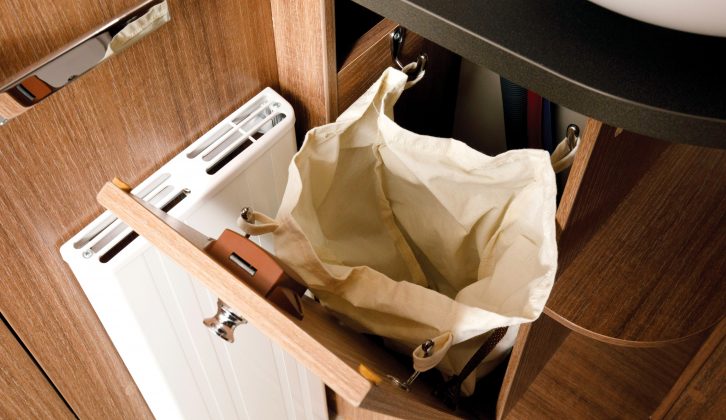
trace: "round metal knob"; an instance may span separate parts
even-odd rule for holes
[[[580,128],[575,124],[569,124],[566,129],[566,133],[567,143],[570,150],[573,150],[577,144],[578,139],[580,134]]]
[[[221,299],[218,299],[217,304],[217,312],[214,317],[208,318],[203,321],[204,325],[216,333],[220,337],[226,341],[232,343],[234,342],[234,330],[238,325],[247,323],[247,320],[233,312],[231,308],[224,303]]]

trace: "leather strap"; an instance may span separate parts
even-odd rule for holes
[[[252,215],[252,223],[246,221],[240,216],[237,220],[237,224],[241,229],[245,233],[252,236],[256,236],[270,233],[276,230],[279,226],[278,222],[274,219],[262,213],[253,210]]]
[[[469,360],[459,374],[454,376],[447,381],[443,383],[434,390],[434,395],[443,401],[448,408],[456,411],[461,395],[461,384],[473,372],[504,337],[509,327],[501,327],[495,329]]]

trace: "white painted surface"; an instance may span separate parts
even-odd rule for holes
[[[75,243],[111,214],[106,212],[61,247],[61,254],[71,267],[155,417],[162,419],[326,419],[327,415],[323,383],[250,324],[239,326],[235,332],[235,344],[225,342],[203,327],[202,320],[216,312],[216,297],[167,257],[148,244],[143,238],[137,238],[106,264],[98,259],[131,230],[123,227],[123,233],[88,258],[82,255],[121,223],[117,220],[85,245],[75,248]],[[249,205],[270,215],[276,212],[286,184],[287,167],[295,151],[294,116],[291,106],[271,89],[266,89],[135,188],[137,194],[164,173],[169,178],[154,188],[149,197],[164,189],[169,192],[156,206],[161,206],[183,189],[188,187],[192,192],[169,213],[211,237],[216,237],[226,228],[236,228],[235,221],[240,209]],[[280,104],[279,110],[287,116],[215,174],[210,176],[205,170],[237,145],[230,142],[223,153],[210,160],[203,157],[226,139],[211,134],[245,128],[241,141],[275,115],[252,118],[272,101]],[[207,149],[193,158],[187,157],[190,152],[206,141]],[[253,110],[248,123],[240,123],[239,117]],[[262,245],[270,248],[269,240],[262,238]]]

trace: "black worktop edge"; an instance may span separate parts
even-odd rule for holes
[[[538,93],[556,103],[614,126],[645,135],[670,141],[710,147],[726,148],[726,116],[722,119],[674,111],[645,103],[640,103],[569,78],[524,56],[513,51],[413,3],[405,0],[352,0],[479,65],[484,66],[501,75]]]

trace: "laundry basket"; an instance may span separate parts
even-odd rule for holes
[[[393,121],[393,106],[405,88],[408,75],[390,68],[336,122],[311,130],[290,166],[288,182],[279,211],[274,219],[255,212],[255,224],[239,219],[240,227],[252,235],[272,234],[277,256],[290,275],[307,285],[324,306],[351,328],[383,337],[396,349],[414,353],[414,366],[418,371],[435,367],[450,377],[458,374],[497,329],[503,335],[471,375],[460,379],[464,394],[473,392],[476,378],[492,370],[512,347],[518,324],[534,321],[541,313],[553,284],[557,259],[555,232],[556,184],[548,153],[538,150],[515,150],[490,158],[458,141],[419,135],[402,128]],[[427,340],[436,342],[432,353],[421,356],[421,344]]]

